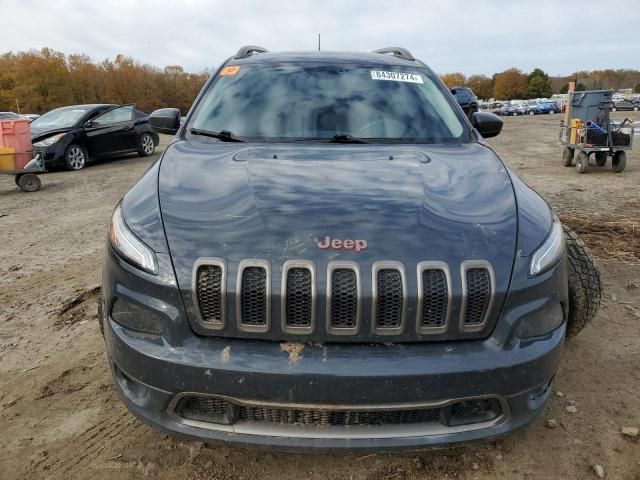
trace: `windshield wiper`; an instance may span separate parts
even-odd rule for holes
[[[226,130],[222,130],[218,132],[211,131],[194,128],[190,128],[190,133],[196,135],[200,135],[209,137],[216,138],[224,142],[244,142],[244,141],[234,136],[232,132]]]
[[[366,141],[352,136],[348,134],[337,134],[330,138],[330,143],[353,143],[358,144],[369,143]]]

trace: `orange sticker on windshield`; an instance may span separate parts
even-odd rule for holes
[[[219,75],[222,76],[232,76],[236,74],[240,70],[240,66],[228,66],[224,68],[223,68],[220,73]]]

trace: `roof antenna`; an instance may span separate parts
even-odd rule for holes
[[[318,51],[322,50],[321,49],[321,36],[319,32],[318,34]]]

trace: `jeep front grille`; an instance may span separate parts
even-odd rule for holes
[[[465,327],[470,328],[476,328],[484,324],[489,313],[493,295],[492,275],[489,268],[477,262],[469,262],[468,266],[463,265],[464,283],[464,288],[465,292],[464,299],[465,300],[463,322]]]
[[[329,318],[331,328],[336,329],[352,329],[357,326],[358,314],[358,284],[356,271],[351,268],[336,268],[331,273],[330,310]]]
[[[268,291],[267,270],[265,267],[256,265],[247,265],[242,269],[240,275],[239,302],[240,324],[247,326],[266,326],[268,314],[269,293]]]
[[[287,270],[286,280],[285,321],[287,326],[298,327],[310,327],[312,323],[312,275],[310,269],[302,267],[293,267]]]
[[[406,299],[404,272],[402,265],[396,262],[380,262],[374,265],[373,271],[374,275],[373,282],[374,289],[372,314],[376,332],[380,334],[390,334],[402,330],[405,311]]]
[[[430,335],[435,339],[477,338],[479,335],[462,335],[486,330],[488,319],[493,318],[492,313],[495,296],[495,274],[489,262],[477,260],[463,262],[456,279],[445,262],[425,261],[410,269],[413,275],[407,275],[404,264],[394,261],[374,262],[368,275],[361,275],[360,265],[351,261],[331,261],[318,281],[315,264],[306,260],[288,260],[277,268],[279,281],[271,276],[271,263],[265,260],[253,259],[242,260],[236,268],[229,267],[236,280],[227,282],[227,265],[223,259],[203,258],[196,263],[193,273],[193,293],[200,331],[209,329],[222,336],[235,336],[240,332],[264,333],[266,338],[273,340],[290,340],[294,335],[314,341],[316,333],[319,341],[339,340],[338,336],[353,336],[359,341],[382,340],[381,336],[396,336],[398,341],[418,341]],[[236,327],[229,326],[228,309],[236,318]],[[280,325],[272,326],[270,317],[277,314]],[[235,291],[228,292],[227,283],[235,284]],[[278,305],[272,313],[272,298],[278,300]],[[454,311],[458,320],[452,324],[450,320]],[[227,302],[235,297],[235,308]],[[322,315],[322,321],[316,322],[317,315]],[[273,297],[272,286],[277,289]]]
[[[219,324],[224,322],[224,303],[223,299],[224,291],[224,278],[222,265],[200,265],[197,270],[197,295],[200,312],[203,321],[213,323]]]

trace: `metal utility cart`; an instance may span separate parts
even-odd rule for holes
[[[45,172],[44,163],[38,154],[23,168],[18,169],[14,168],[4,170],[0,168],[0,174],[5,175],[15,175],[15,184],[24,192],[33,192],[39,190],[41,187],[41,182],[37,175]]]
[[[613,171],[619,173],[625,169],[627,160],[626,151],[631,150],[632,146],[634,130],[632,122],[627,119],[623,121],[611,121],[610,113],[614,107],[612,100],[612,91],[608,90],[592,91],[572,92],[567,105],[568,113],[560,128],[560,143],[565,146],[563,152],[563,162],[566,167],[572,166],[575,155],[576,161],[576,168],[579,173],[585,173],[589,166],[589,160],[593,159],[596,165],[605,166],[608,157],[612,158],[611,162]]]

